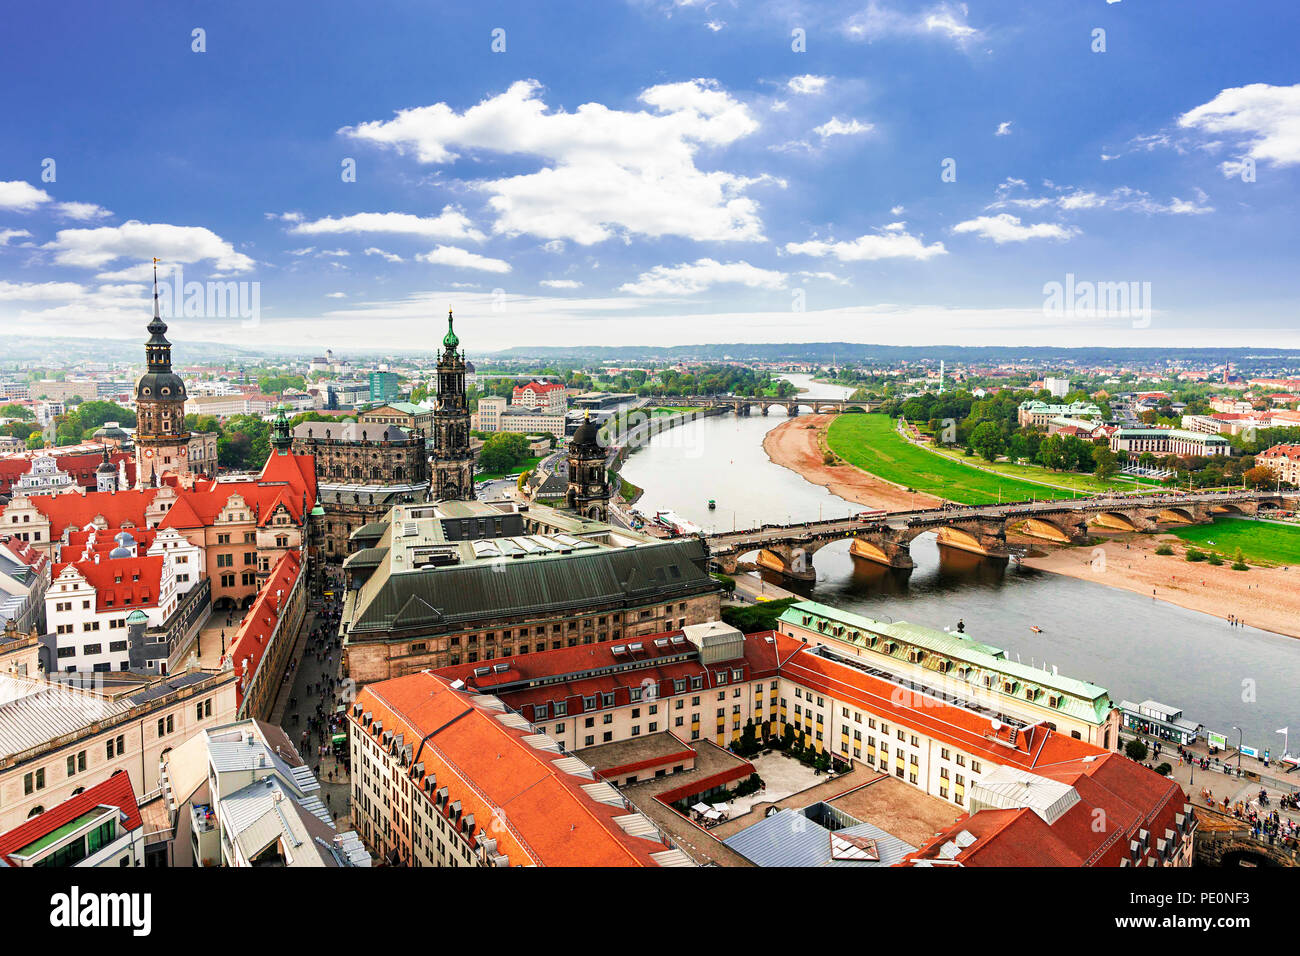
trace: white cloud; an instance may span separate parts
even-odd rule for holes
[[[865,124],[851,118],[846,121],[842,121],[837,117],[833,117],[828,121],[812,131],[824,139],[842,135],[855,135],[868,132],[873,128],[873,124]]]
[[[909,234],[902,223],[892,223],[879,234],[861,236],[851,241],[812,240],[796,243],[787,243],[784,248],[787,253],[820,257],[833,256],[842,262],[871,261],[887,259],[908,259],[923,261],[948,253],[940,241],[927,246],[921,237]]]
[[[1269,162],[1283,167],[1300,164],[1300,84],[1286,87],[1257,83],[1247,86],[1225,89],[1211,100],[1183,114],[1178,120],[1178,126],[1213,134],[1234,134],[1241,138],[1246,149],[1246,156],[1256,161]],[[1227,168],[1232,163],[1225,163],[1220,166],[1226,175],[1236,175]]]
[[[437,217],[422,217],[405,213],[360,213],[337,218],[329,217],[309,222],[300,222],[288,230],[292,235],[327,235],[373,233],[385,233],[430,238],[483,240],[485,237],[460,210],[448,204]]]
[[[0,209],[8,211],[21,212],[29,212],[34,210],[44,203],[51,201],[51,197],[45,191],[32,186],[24,181],[0,181]]]
[[[347,294],[341,291],[338,291],[325,294],[325,297],[335,299],[340,299],[347,298]]]
[[[1022,224],[1020,218],[1006,213],[995,216],[983,216],[962,222],[953,227],[952,231],[957,234],[973,233],[996,243],[1019,242],[1040,238],[1066,240],[1080,231],[1075,228],[1051,223]]]
[[[1072,212],[1101,209],[1136,212],[1152,215],[1195,215],[1212,213],[1215,209],[1207,204],[1208,196],[1200,189],[1195,190],[1196,201],[1173,197],[1167,202],[1161,202],[1153,198],[1147,192],[1129,187],[1118,187],[1105,194],[1074,187],[1047,185],[1055,195],[1031,197],[1007,198],[1011,186],[1024,187],[1024,181],[1009,179],[997,188],[999,198],[989,205],[989,209],[1012,207],[1023,209],[1037,209],[1053,207],[1065,212]]]
[[[82,221],[86,221],[110,217],[114,213],[94,203],[78,202],[62,202],[56,204],[55,209],[61,215],[67,218]]]
[[[0,300],[37,301],[73,299],[85,293],[85,288],[79,284],[67,282],[16,283],[0,279]]]
[[[999,123],[995,131],[995,136],[1002,136],[1009,135],[1011,131],[1012,121],[1004,121]]]
[[[539,284],[544,287],[559,289],[575,289],[581,287],[582,283],[576,280],[560,279],[542,280]]]
[[[84,229],[65,229],[58,232],[54,241],[45,244],[43,248],[54,250],[54,260],[62,265],[98,268],[120,258],[147,260],[154,256],[170,262],[193,263],[210,259],[214,268],[223,272],[246,272],[255,265],[252,259],[234,250],[231,244],[206,228],[155,223],[149,224],[131,220],[121,225]]]
[[[760,268],[743,261],[722,263],[710,258],[701,258],[692,263],[684,263],[674,266],[658,266],[640,275],[636,281],[623,284],[619,290],[636,295],[688,295],[700,292],[719,284],[739,284],[751,288],[774,289],[785,288],[786,277],[782,272]]]
[[[329,257],[338,258],[351,256],[349,250],[339,249],[333,250],[322,250],[316,255],[319,257]]]
[[[711,81],[699,79],[650,87],[638,97],[649,109],[632,112],[587,102],[573,112],[547,110],[537,81],[521,81],[459,114],[445,103],[403,110],[390,120],[370,122],[340,130],[345,136],[411,153],[422,163],[448,164],[460,157],[458,151],[534,157],[541,162],[537,171],[475,182],[474,187],[488,194],[497,233],[534,235],[547,239],[567,239],[586,246],[617,235],[678,236],[711,241],[757,241],[763,238],[757,203],[745,193],[757,180],[719,170],[706,172],[695,164],[701,147],[723,147],[753,133],[759,126],[747,107]]]
[[[981,38],[982,32],[966,23],[968,12],[965,4],[940,3],[920,13],[905,13],[885,6],[875,0],[870,0],[864,9],[849,17],[842,27],[843,31],[849,38],[869,41],[892,36],[924,36],[939,37],[961,46]]]
[[[565,243],[561,240],[550,240],[542,245],[542,249],[547,252],[556,254],[563,253],[566,247]]]
[[[315,252],[316,248],[317,247],[311,246],[291,250],[287,250],[287,253],[292,256],[299,257],[309,255]]]
[[[378,255],[390,263],[401,263],[405,261],[400,255],[390,253],[376,247],[369,247],[364,250],[364,256]]]
[[[440,245],[428,253],[417,254],[415,258],[420,261],[437,265],[444,265],[456,268],[465,268],[498,273],[507,273],[511,271],[510,264],[502,260],[490,258],[455,247]]]
[[[891,215],[897,216],[903,214],[906,209],[902,204],[891,207],[890,211]]]
[[[725,21],[718,21],[712,20],[705,23],[706,27],[713,32],[719,32],[726,26]]]
[[[787,88],[790,92],[801,95],[818,94],[824,91],[828,81],[829,77],[810,74],[791,77],[787,83]]]
[[[28,230],[22,229],[4,229],[0,231],[0,246],[8,245],[9,241],[16,238],[31,238],[32,234]]]

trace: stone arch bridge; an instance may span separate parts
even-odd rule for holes
[[[796,396],[787,398],[745,397],[739,396],[684,396],[654,399],[648,404],[678,407],[713,407],[730,408],[736,415],[750,415],[755,407],[765,416],[773,406],[784,408],[788,417],[796,417],[802,408],[810,408],[814,414],[837,414],[853,409],[868,412],[874,411],[882,404],[877,401],[861,401],[834,399],[820,399]]]
[[[1010,558],[1013,552],[1006,539],[1008,528],[1016,524],[1029,536],[1061,544],[1079,543],[1088,539],[1090,526],[1125,531],[1150,531],[1162,526],[1206,522],[1222,514],[1256,515],[1284,509],[1300,508],[1300,492],[1237,491],[1110,496],[1044,501],[1026,501],[980,506],[954,506],[786,525],[765,525],[760,528],[705,536],[713,562],[723,573],[735,573],[743,557],[757,551],[757,565],[797,580],[816,580],[812,556],[825,545],[851,539],[851,553],[856,557],[899,568],[913,567],[909,543],[923,533],[934,532],[940,545],[994,557]]]

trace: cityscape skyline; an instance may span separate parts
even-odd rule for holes
[[[58,33],[59,53],[79,67],[49,75],[54,36],[32,28],[0,72],[16,91],[0,173],[0,332],[131,339],[151,255],[198,283],[241,282],[257,292],[257,317],[200,314],[202,340],[288,345],[319,337],[338,347],[407,343],[450,304],[504,347],[559,343],[643,344],[648,337],[697,342],[830,340],[892,344],[1150,344],[1300,346],[1289,295],[1299,148],[1300,88],[1287,68],[1286,27],[1298,13],[1284,4],[1266,4],[1271,29],[1217,5],[1197,4],[1180,16],[1134,4],[1018,5],[1009,10],[941,3],[918,6],[872,2],[774,8],[646,2],[606,5],[576,26],[510,7],[444,12],[399,5],[382,23],[350,22],[346,42],[327,32],[293,30],[301,5],[247,16],[218,9],[199,17],[162,6],[144,26],[109,13],[93,32]],[[1048,285],[1134,283],[1140,297],[1108,312],[1054,310]],[[346,4],[312,5],[324,23],[344,21]],[[119,50],[139,47],[150,54],[120,62]],[[394,69],[370,69],[377,49]]]

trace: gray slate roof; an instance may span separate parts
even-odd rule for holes
[[[449,628],[485,618],[496,619],[517,615],[532,617],[550,611],[589,606],[641,604],[653,598],[672,599],[717,590],[717,584],[703,569],[707,553],[700,539],[690,538],[624,548],[576,551],[569,554],[507,562],[478,562],[473,564],[376,575],[375,590],[363,589],[362,596],[370,598],[348,630],[353,640],[365,640],[368,632],[381,639],[390,631]]]

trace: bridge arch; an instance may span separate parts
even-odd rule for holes
[[[1211,506],[1210,510],[1212,514],[1243,515],[1247,513],[1242,508],[1235,504],[1229,503],[1219,503]]]
[[[1070,531],[1055,519],[1043,517],[1030,517],[1024,523],[1023,530],[1025,534],[1060,543],[1068,543],[1071,539]]]
[[[1195,523],[1197,519],[1191,512],[1186,509],[1178,507],[1169,507],[1160,511],[1156,519],[1158,523],[1167,524],[1173,523],[1178,524],[1188,524]]]
[[[1117,511],[1099,512],[1090,519],[1091,523],[1099,527],[1114,530],[1131,532],[1141,530],[1139,525],[1130,515]]]

